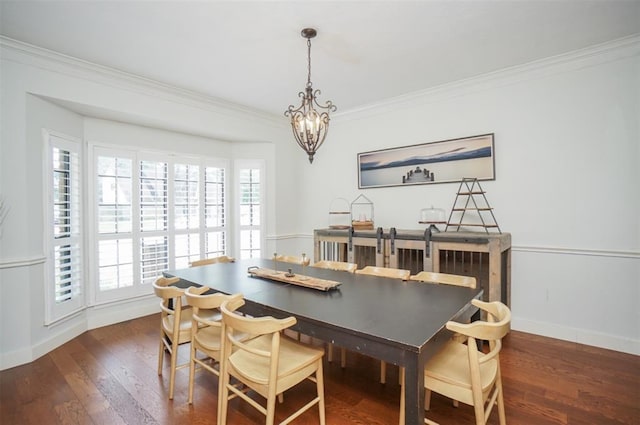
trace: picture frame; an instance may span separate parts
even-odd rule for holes
[[[459,182],[464,178],[476,178],[480,180],[495,180],[495,160],[494,133],[479,135],[365,152],[357,153],[358,188],[363,189],[383,187]]]

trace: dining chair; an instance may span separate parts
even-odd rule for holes
[[[314,267],[333,270],[340,271],[346,271],[351,273],[355,272],[357,268],[357,264],[353,263],[337,261],[322,260],[310,265]]]
[[[411,275],[409,279],[415,281],[439,284],[444,284],[472,288],[476,288],[477,284],[477,281],[475,277],[469,276],[432,272],[426,271],[421,271],[415,275]]]
[[[371,266],[367,266],[362,269],[356,270],[355,274],[361,274],[377,276],[397,279],[408,280],[410,276],[410,271],[401,269],[383,267]],[[380,382],[384,384],[386,381],[386,362],[381,359],[380,378]]]
[[[425,397],[425,410],[429,410],[431,392],[436,392],[457,401],[473,406],[477,425],[486,425],[493,408],[497,404],[500,425],[506,425],[506,420],[499,357],[502,345],[502,338],[510,331],[511,313],[508,307],[500,302],[485,302],[473,299],[472,304],[487,313],[487,321],[480,320],[469,323],[447,322],[446,329],[467,336],[466,344],[451,339],[425,365],[424,373]],[[478,349],[477,340],[489,341],[489,351],[485,353]],[[404,418],[404,386],[403,384],[401,398],[401,422]],[[425,423],[432,425],[439,425],[435,422],[425,418]]]
[[[354,273],[357,268],[357,264],[353,263],[337,261],[322,260],[314,263],[310,266],[314,267],[340,271],[345,271],[350,273]],[[333,360],[333,344],[328,342],[327,349],[327,360],[332,363]],[[341,367],[344,368],[346,367],[346,349],[341,347]]]
[[[283,262],[301,265],[308,266],[310,263],[310,258],[306,256],[277,255],[275,257],[275,261],[279,262]]]
[[[223,255],[221,256],[220,256],[209,258],[194,261],[189,264],[189,267],[196,267],[213,264],[220,263],[222,263],[235,262],[235,258],[224,255]]]
[[[189,386],[188,403],[192,405],[195,371],[197,366],[210,372],[219,377],[219,370],[214,369],[219,364],[221,356],[221,315],[218,310],[222,303],[228,300],[242,298],[241,294],[226,295],[221,293],[203,294],[210,289],[204,286],[199,288],[190,287],[185,290],[185,301],[193,308],[191,330]],[[206,357],[198,357],[198,352],[202,353]],[[210,313],[216,311],[215,316]]]
[[[361,274],[377,276],[397,279],[408,280],[410,276],[410,271],[401,269],[383,267],[371,266],[366,266],[365,268],[359,269],[354,272],[357,274]]]
[[[278,395],[307,379],[315,382],[317,394],[315,398],[285,419],[281,424],[288,423],[310,408],[318,404],[320,424],[325,425],[325,410],[322,360],[324,352],[321,348],[313,347],[293,340],[282,335],[281,331],[292,326],[297,322],[295,317],[276,319],[272,317],[248,317],[237,314],[236,310],[244,304],[244,299],[232,299],[223,303],[220,308],[222,315],[222,346],[221,377],[219,381],[218,423],[223,425],[227,423],[228,400],[231,394],[244,400],[266,417],[266,425],[274,425],[276,400]],[[266,399],[266,407],[253,398],[246,392],[231,384],[231,377]],[[249,339],[242,340],[237,338],[236,333],[251,335]]]
[[[188,363],[177,365],[178,351],[180,345],[189,343],[191,339],[192,310],[189,306],[184,306],[183,299],[185,289],[172,285],[179,282],[180,278],[172,278],[160,277],[153,284],[154,291],[155,295],[161,298],[160,305],[161,312],[160,329],[160,336],[158,360],[158,375],[162,375],[165,349],[169,354],[170,358],[169,399],[173,399],[174,391],[175,374],[177,370],[188,366]]]
[[[415,275],[410,276],[409,280],[435,284],[444,284],[472,288],[476,288],[477,284],[476,277],[425,271],[421,271]],[[454,334],[452,338],[459,342],[466,342],[466,335]],[[404,368],[400,368],[399,379],[399,383],[402,387],[404,384]],[[401,414],[400,424],[404,423],[404,411]],[[457,406],[457,401],[454,401],[454,405]],[[404,391],[403,387],[400,391]]]

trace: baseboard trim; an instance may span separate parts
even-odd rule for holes
[[[47,338],[30,347],[8,352],[2,353],[0,359],[0,370],[3,370],[29,363],[35,360],[85,332],[87,327],[84,318],[79,316],[73,319],[67,320],[57,325],[50,327],[51,333]]]
[[[511,329],[519,331],[566,341],[622,352],[635,355],[640,355],[640,340],[596,332],[590,330],[561,326],[555,324],[531,320],[512,317]]]
[[[93,306],[89,308],[87,314],[87,330],[93,329],[114,324],[159,312],[158,299],[154,294],[148,296]]]
[[[64,323],[69,326],[60,327],[59,331],[42,341],[33,346],[31,355],[32,357],[29,361],[35,360],[80,335],[86,331],[86,321],[82,314],[79,320],[69,320]]]
[[[24,364],[29,363],[32,359],[32,350],[29,348],[23,348],[23,349],[6,352],[0,354],[0,371],[8,369]]]

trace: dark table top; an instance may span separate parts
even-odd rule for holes
[[[322,326],[343,333],[364,336],[372,340],[413,352],[420,352],[428,341],[442,329],[447,321],[459,316],[473,298],[477,297],[481,290],[354,274],[311,267],[305,267],[303,271],[301,266],[279,262],[277,267],[280,272],[290,267],[294,273],[342,282],[338,288],[326,292],[249,276],[247,272],[248,267],[255,266],[274,269],[273,260],[251,259],[230,263],[224,263],[166,272],[166,275],[177,276],[184,280],[183,285],[195,284],[207,286],[225,294],[242,293],[247,301],[259,306],[264,306],[266,311],[277,317],[295,316],[301,321]]]

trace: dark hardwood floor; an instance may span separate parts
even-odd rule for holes
[[[0,372],[0,423],[4,425],[31,424],[215,424],[217,397],[217,378],[203,371],[198,372],[193,407],[187,404],[188,368],[177,371],[175,399],[168,401],[168,370],[161,378],[156,373],[159,315],[153,315],[87,332],[32,363]],[[501,357],[507,418],[508,424],[568,424],[573,425],[640,424],[640,357],[512,331],[506,339]],[[397,368],[389,367],[386,386],[377,382],[379,361],[349,352],[347,369],[340,369],[339,361],[325,366],[325,385],[327,424],[397,425],[400,389],[397,384]],[[429,417],[443,424],[474,424],[473,409],[468,406],[453,407],[449,400],[434,394]],[[263,417],[244,403],[234,399],[230,408],[229,423],[235,425],[263,424]],[[309,383],[285,393],[285,403],[277,406],[277,414],[280,418],[310,398],[314,387]],[[312,409],[293,422],[299,425],[318,423],[317,409]],[[490,423],[498,425],[497,412],[493,412]],[[183,360],[188,357],[188,348],[181,347]]]

